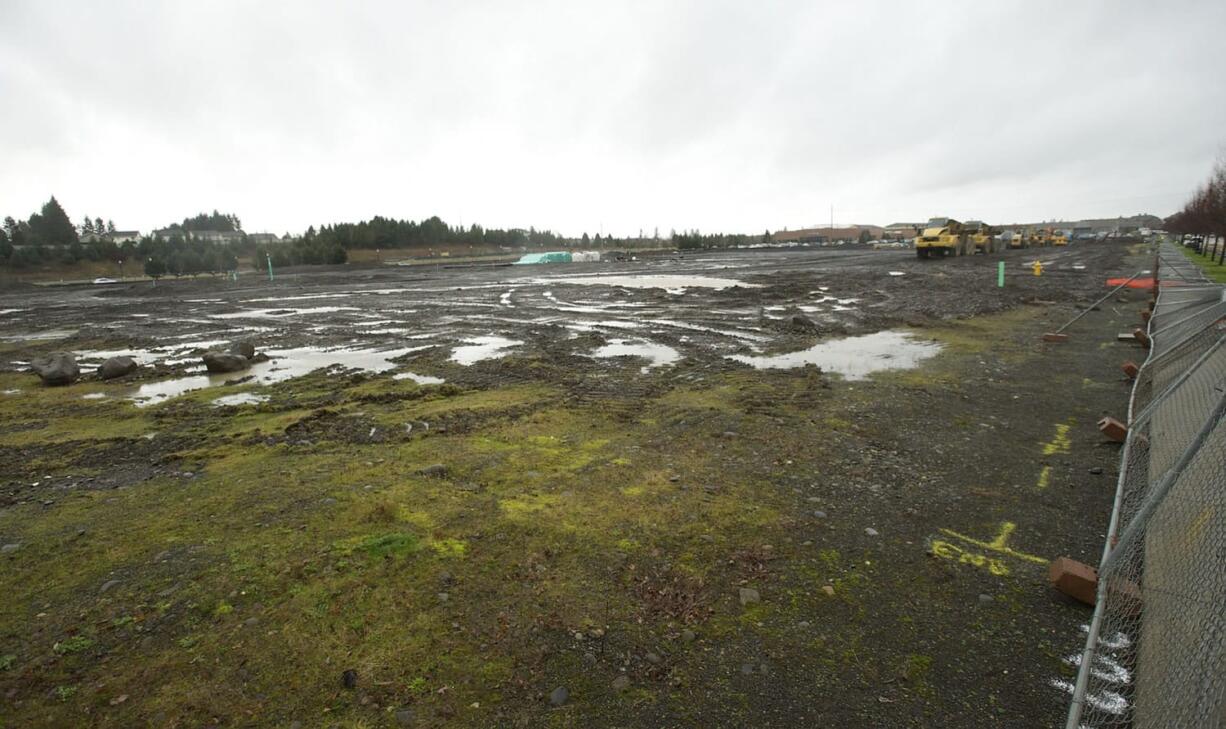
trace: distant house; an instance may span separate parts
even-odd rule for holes
[[[241,231],[227,231],[197,230],[185,231],[179,228],[166,228],[153,231],[154,237],[169,239],[175,236],[192,239],[196,241],[218,245],[242,242],[244,235]]]
[[[128,231],[115,231],[108,233],[106,237],[113,242],[119,245],[129,242],[138,242],[141,236],[140,231],[136,230],[130,230]]]
[[[247,235],[247,240],[251,243],[257,245],[264,245],[278,242],[281,240],[276,234],[268,233],[251,233]]]

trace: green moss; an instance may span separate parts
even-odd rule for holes
[[[84,635],[76,635],[54,644],[53,651],[59,655],[67,655],[77,653],[85,650],[93,646],[96,641]]]

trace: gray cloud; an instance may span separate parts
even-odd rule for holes
[[[300,230],[310,224],[381,214],[415,218],[438,214],[453,222],[552,227],[566,233],[686,228],[752,231],[826,221],[833,203],[838,222],[889,222],[946,213],[995,221],[1173,211],[1200,180],[1226,139],[1226,93],[1217,46],[1226,15],[1222,2],[811,3],[777,2],[574,3],[57,2],[0,3],[0,96],[5,102],[0,118],[0,214],[26,215],[54,192],[76,217],[89,213],[147,229],[209,207],[236,211],[250,230]]]

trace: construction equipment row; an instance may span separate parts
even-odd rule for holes
[[[917,256],[921,258],[970,255],[977,253],[989,254],[1003,251],[1007,247],[1011,249],[1030,248],[1068,245],[1069,239],[1065,232],[1051,228],[1017,229],[1003,232],[981,221],[960,222],[951,218],[930,219],[921,234],[914,241]]]

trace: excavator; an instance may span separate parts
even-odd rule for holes
[[[922,259],[949,255],[962,256],[974,253],[974,247],[963,224],[955,219],[939,217],[929,220],[920,236],[914,238],[917,257]]]
[[[965,225],[975,253],[995,253],[998,249],[998,242],[995,236],[997,231],[982,221],[968,221]]]

